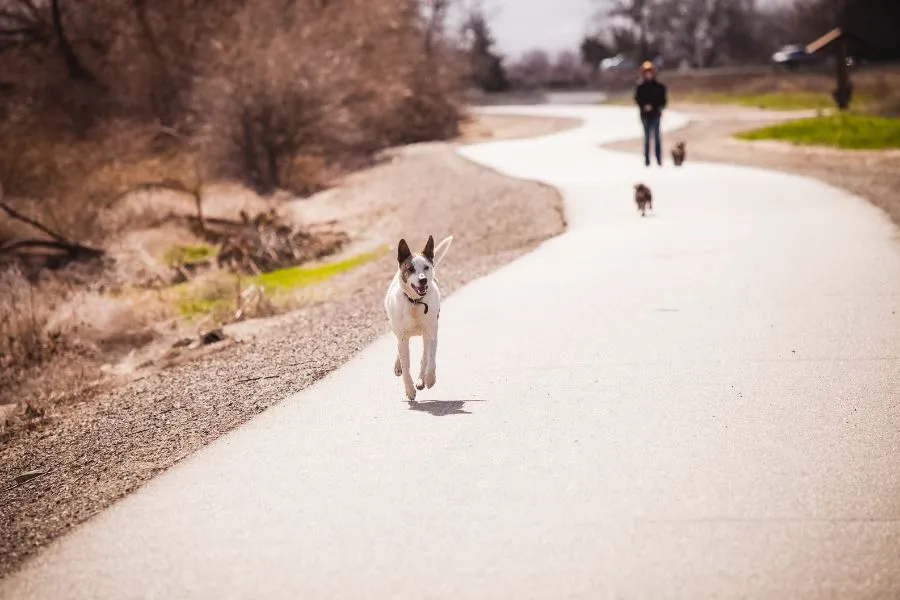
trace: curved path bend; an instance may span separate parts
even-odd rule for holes
[[[900,245],[895,227],[868,203],[815,181],[759,170],[689,162],[684,168],[645,169],[637,157],[600,150],[599,143],[633,136],[637,126],[632,109],[545,106],[505,109],[510,112],[583,118],[579,129],[537,139],[485,143],[460,150],[469,158],[507,174],[551,183],[564,193],[570,230],[532,253],[451,296],[443,309],[437,386],[410,408],[392,371],[395,343],[387,335],[328,377],[195,454],[47,549],[0,585],[0,598],[19,599],[251,598],[464,600],[473,599],[897,599],[900,592]],[[653,188],[656,214],[641,220],[632,206],[632,185],[639,180]],[[685,119],[672,113],[666,126],[680,126]]]

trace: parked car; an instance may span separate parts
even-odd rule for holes
[[[613,57],[602,60],[600,66],[602,71],[615,70],[637,70],[637,63],[623,54],[620,54]]]
[[[790,69],[798,68],[796,67],[821,63],[821,59],[816,55],[806,52],[805,46],[798,44],[790,44],[782,47],[772,55],[772,59],[775,64],[782,67]]]

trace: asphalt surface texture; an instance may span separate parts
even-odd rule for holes
[[[863,200],[813,180],[751,168],[693,163],[645,168],[642,159],[598,148],[598,144],[634,136],[639,124],[632,108],[536,106],[492,110],[584,119],[583,127],[541,138],[491,142],[460,149],[464,156],[506,174],[558,186],[565,198],[569,229],[517,261],[460,289],[442,305],[436,386],[408,404],[392,371],[396,342],[386,335],[316,385],[284,401],[190,457],[47,549],[0,585],[0,597],[62,599],[238,598],[503,599],[897,599],[900,586],[900,239],[886,216]],[[651,187],[654,211],[642,219],[633,203],[633,184]],[[685,119],[672,112],[665,117],[666,129],[682,126]]]

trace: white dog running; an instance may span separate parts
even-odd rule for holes
[[[438,322],[440,311],[441,294],[438,284],[435,270],[451,245],[452,236],[446,238],[435,248],[433,237],[429,237],[422,254],[413,254],[404,238],[399,241],[397,258],[399,267],[388,289],[385,300],[385,308],[393,331],[398,341],[398,353],[394,367],[395,375],[402,376],[407,398],[411,401],[415,400],[417,389],[432,388],[436,382],[436,361]],[[418,381],[414,387],[410,371],[410,356],[409,339],[415,336],[423,336],[423,350]]]

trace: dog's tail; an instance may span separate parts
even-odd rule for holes
[[[434,252],[434,258],[433,263],[436,267],[440,263],[444,256],[448,251],[453,239],[453,236],[449,236],[441,241],[435,249]]]

